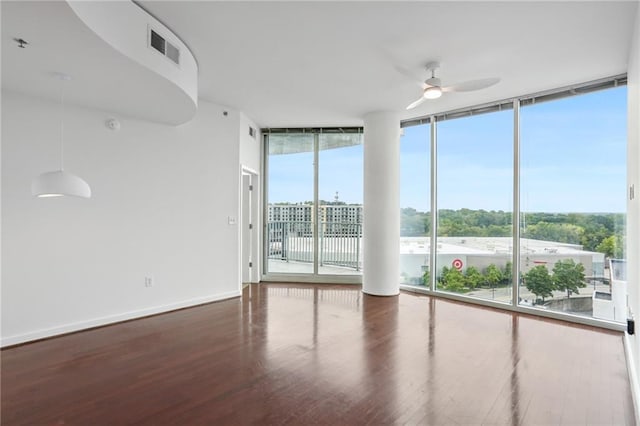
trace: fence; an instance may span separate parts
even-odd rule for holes
[[[362,224],[330,221],[332,222],[319,222],[318,232],[319,238],[318,245],[319,249],[318,256],[319,266],[327,265],[351,268],[359,271],[361,267],[361,248]],[[309,221],[275,221],[267,223],[268,259],[276,259],[284,261],[292,261],[313,263],[314,259],[314,223]]]

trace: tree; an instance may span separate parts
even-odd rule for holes
[[[421,284],[427,287],[429,287],[430,283],[430,274],[429,270],[426,270],[423,275]]]
[[[530,221],[523,236],[529,238],[540,240],[560,242],[566,243],[579,244],[584,233],[584,228],[573,224],[563,223],[551,223],[542,221],[532,225]]]
[[[596,250],[597,251],[605,254],[606,257],[611,258],[615,255],[614,254],[616,243],[614,236],[610,236],[603,239],[600,244],[597,245]]]
[[[487,282],[493,287],[499,284],[503,279],[503,275],[501,270],[494,264],[490,264],[485,271],[485,277]]]
[[[552,279],[556,289],[567,292],[568,299],[572,293],[579,293],[579,288],[583,288],[586,287],[584,271],[584,266],[580,263],[575,263],[573,259],[568,259],[564,260],[559,260],[554,266]]]
[[[477,287],[483,283],[484,279],[483,275],[478,271],[478,269],[472,266],[468,266],[466,270],[464,275],[465,279],[465,283],[468,288],[473,289]]]
[[[596,251],[603,253],[609,258],[623,258],[624,243],[621,236],[616,234],[607,237],[603,239],[601,243],[596,247]]]
[[[507,261],[505,265],[503,276],[503,283],[506,285],[510,285],[513,277],[513,270],[512,263],[511,261]]]
[[[597,248],[610,233],[604,225],[595,221],[597,216],[588,219],[581,218],[581,225],[584,229],[584,232],[580,242],[584,249],[590,251],[598,251]]]
[[[487,227],[485,232],[486,236],[491,237],[507,237],[511,235],[511,225],[501,225],[503,226],[497,225],[492,224]]]
[[[451,268],[443,267],[442,280],[444,286],[446,290],[454,292],[462,292],[464,288],[465,284],[465,280],[464,276],[461,271],[455,268]]]
[[[429,235],[430,229],[430,218],[428,213],[420,212],[412,208],[403,208],[401,211],[401,236],[405,237],[416,236],[425,236]]]
[[[545,265],[538,265],[527,272],[524,276],[524,281],[527,289],[538,297],[544,302],[545,298],[553,296],[553,291],[555,288],[552,277]]]
[[[443,288],[443,290],[446,286],[446,278],[445,278],[449,270],[448,266],[444,266],[440,275],[436,277],[436,284],[437,288]]]

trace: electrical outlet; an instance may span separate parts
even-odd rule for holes
[[[154,284],[153,277],[149,276],[147,277],[145,277],[144,284],[145,282],[145,287],[152,287]]]

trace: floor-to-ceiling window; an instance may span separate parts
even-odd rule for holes
[[[546,102],[525,104],[520,111],[521,159],[520,163],[521,181],[520,200],[521,210],[520,267],[522,279],[520,289],[520,303],[545,309],[620,322],[626,319],[626,283],[624,275],[624,250],[626,194],[626,86]]]
[[[491,304],[509,304],[515,309],[607,321],[620,322],[626,318],[626,263],[624,251],[626,192],[626,76],[616,77],[471,108],[404,121],[400,147],[401,201],[400,273],[398,281],[408,289],[421,289]],[[267,276],[351,277],[360,275],[362,255],[362,129],[309,129],[266,132],[266,147],[265,272]]]
[[[438,215],[437,236],[436,289],[468,296],[510,303],[512,285],[512,243],[513,171],[513,113],[510,109],[496,112],[446,120],[437,124],[437,199]]]
[[[457,297],[509,304],[515,308],[557,316],[621,322],[626,318],[626,261],[624,253],[626,194],[626,76],[615,77],[485,105],[404,121],[401,161],[402,173],[412,176],[401,180],[402,220],[401,257],[421,257],[418,266],[401,259],[402,273],[400,280],[407,290],[423,288]],[[422,252],[407,242],[412,232],[422,235]],[[418,198],[424,202],[432,197],[428,208],[417,209],[404,201]],[[430,187],[416,189],[416,182],[430,182]],[[422,146],[422,151],[409,151],[410,146]],[[438,212],[435,217],[424,213],[430,210]],[[416,167],[417,161],[425,165],[423,169]],[[423,148],[431,143],[431,152]]]
[[[400,256],[401,284],[429,287],[430,273],[430,242],[431,228],[430,205],[430,175],[424,171],[430,169],[430,124],[421,124],[403,129],[400,142],[400,195],[401,217],[400,244]]]
[[[294,129],[272,130],[265,132],[267,181],[264,243],[265,261],[265,276],[308,276],[313,275],[352,276],[361,274],[362,264],[361,238],[362,231],[363,163],[362,128],[332,128],[328,129]]]

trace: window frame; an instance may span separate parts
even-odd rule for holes
[[[626,324],[603,319],[583,316],[564,312],[547,310],[536,306],[527,306],[519,303],[519,278],[521,274],[520,256],[521,224],[521,187],[520,152],[521,148],[520,131],[520,111],[521,107],[628,85],[626,73],[610,77],[498,101],[400,121],[401,128],[424,124],[430,124],[431,162],[431,206],[431,228],[430,245],[436,249],[430,251],[429,268],[433,272],[437,264],[438,207],[437,202],[437,148],[438,144],[437,131],[438,123],[448,120],[506,110],[513,110],[513,179],[512,260],[512,296],[510,304],[490,300],[470,297],[436,289],[436,273],[431,273],[428,288],[403,284],[399,287],[404,290],[510,311],[533,314],[539,316],[620,331],[626,330]]]

